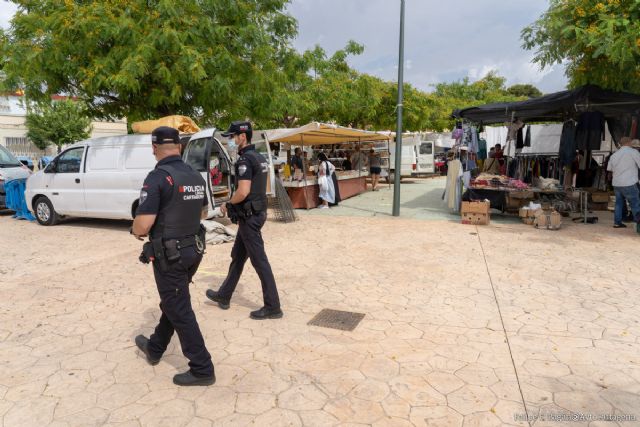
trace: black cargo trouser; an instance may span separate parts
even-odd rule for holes
[[[180,250],[182,259],[178,262],[169,263],[167,272],[162,273],[154,261],[153,267],[155,279],[160,297],[160,307],[162,314],[159,322],[150,338],[148,348],[150,355],[155,358],[160,358],[165,351],[175,330],[179,338],[183,354],[188,358],[191,371],[197,376],[211,376],[214,372],[211,357],[205,346],[204,340],[191,305],[189,285],[202,259],[202,254],[198,254],[193,246]]]
[[[227,277],[219,290],[219,294],[222,298],[231,299],[239,280],[246,262],[247,258],[249,258],[260,279],[262,287],[264,306],[270,309],[280,309],[280,303],[275,281],[264,247],[264,242],[262,237],[261,230],[266,220],[267,215],[266,210],[255,214],[245,220],[240,220],[238,230],[233,248],[231,252],[232,261],[230,265]]]

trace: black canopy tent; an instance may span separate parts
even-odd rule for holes
[[[457,110],[453,112],[452,117],[459,119],[465,119],[476,123],[491,124],[510,122],[515,117],[525,122],[560,122],[576,117],[581,113],[587,111],[600,111],[605,117],[611,133],[616,143],[624,136],[638,137],[638,129],[635,135],[631,135],[631,116],[640,112],[640,95],[606,90],[594,85],[587,85],[575,89],[563,91],[523,101],[504,103],[497,103]]]

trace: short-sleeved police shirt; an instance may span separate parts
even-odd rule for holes
[[[182,161],[181,157],[176,155],[168,157],[158,162],[155,169],[149,173],[145,180],[140,193],[139,205],[135,214],[149,214],[156,215],[166,206],[170,203],[172,197],[174,181],[166,171],[157,168],[168,163],[178,169],[184,168],[185,170],[192,169]],[[206,196],[203,201],[203,207],[208,206],[208,201]]]
[[[251,150],[255,150],[255,146],[249,145],[242,149],[239,153],[240,155],[236,162],[235,168],[236,168],[236,181],[247,180],[252,180],[254,172],[252,162],[244,155],[247,151]]]

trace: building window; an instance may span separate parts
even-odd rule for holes
[[[39,149],[26,137],[5,137],[5,147],[15,155],[22,156],[35,156],[42,155],[43,151]]]

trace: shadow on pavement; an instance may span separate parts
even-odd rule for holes
[[[104,229],[128,231],[131,226],[132,222],[131,220],[113,220],[105,219],[83,218],[78,218],[70,217],[61,221],[57,227],[76,227]]]

